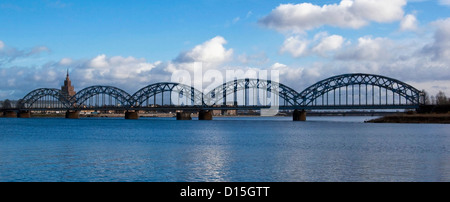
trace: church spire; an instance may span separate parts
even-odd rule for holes
[[[66,76],[66,80],[64,82],[64,86],[61,86],[61,91],[67,95],[68,95],[69,98],[77,93],[74,90],[74,86],[72,86],[69,76],[69,72],[67,68]]]

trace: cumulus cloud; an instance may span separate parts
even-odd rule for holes
[[[20,99],[30,91],[37,88],[59,88],[63,83],[67,70],[69,70],[71,79],[77,91],[92,85],[110,85],[118,87],[131,92],[131,93],[146,85],[153,83],[159,79],[167,79],[158,75],[158,71],[151,71],[162,64],[158,61],[153,63],[148,62],[143,58],[115,56],[111,57],[102,54],[87,60],[76,60],[69,58],[64,58],[57,62],[48,62],[40,66],[15,66],[0,68],[0,84],[2,92],[7,95],[9,99]]]
[[[312,51],[320,55],[325,55],[330,51],[332,51],[339,50],[342,46],[344,42],[344,38],[342,36],[336,35],[330,35],[332,36],[327,36],[321,39],[321,40],[316,46],[312,48]]]
[[[285,53],[285,52],[289,53],[294,57],[298,57],[306,55],[307,52],[308,42],[309,44],[308,40],[304,39],[301,39],[300,36],[290,36],[292,37],[288,37],[284,42],[280,50],[281,53]]]
[[[329,36],[327,32],[322,32],[315,35],[313,39],[307,39],[303,36],[299,35],[289,36],[291,37],[286,38],[283,44],[280,49],[280,53],[288,53],[295,57],[299,57],[308,56],[312,54],[316,54],[320,56],[326,57],[329,52],[339,50],[342,46],[345,40],[342,36],[338,35],[333,35]]]
[[[395,40],[385,37],[364,36],[353,40],[325,32],[321,32],[309,37],[305,34],[288,35],[279,50],[283,53],[290,54],[294,57],[316,56],[327,57],[326,60],[318,60],[308,64],[288,64],[282,61],[271,62],[263,51],[256,54],[241,54],[234,58],[233,48],[226,47],[227,42],[224,37],[219,36],[212,38],[192,47],[192,49],[179,53],[173,60],[162,62],[150,62],[143,58],[116,56],[110,56],[102,54],[84,60],[69,58],[65,58],[34,67],[22,67],[11,65],[0,69],[0,100],[7,98],[17,99],[23,97],[27,92],[40,87],[50,87],[59,88],[62,84],[67,67],[70,71],[70,75],[77,91],[91,85],[112,85],[123,89],[131,93],[146,85],[161,81],[170,81],[172,73],[177,70],[193,70],[195,62],[202,62],[205,71],[210,69],[223,71],[234,68],[229,64],[237,62],[236,68],[243,70],[255,69],[251,65],[257,66],[262,69],[279,71],[280,82],[300,91],[318,81],[338,74],[349,73],[366,73],[386,75],[413,84],[416,88],[427,89],[433,80],[433,86],[448,86],[450,78],[450,28],[450,18],[429,23],[434,29],[434,35],[419,36],[411,36],[407,39]],[[44,48],[32,48],[22,52],[36,54],[48,51]],[[0,51],[5,56],[10,47],[4,44]],[[259,59],[264,63],[258,63]]]
[[[70,65],[74,62],[73,61],[71,58],[63,58],[59,61],[59,65],[66,66]]]
[[[300,66],[277,63],[273,64],[269,69],[279,70],[281,82],[296,89],[303,89],[318,81],[335,75],[347,73],[364,73],[385,75],[411,84],[418,89],[425,89],[431,94],[436,94],[439,90],[447,92],[450,84],[450,18],[433,21],[429,25],[434,28],[433,33],[431,37],[417,36],[410,36],[407,38],[395,40],[387,37],[381,37],[365,36],[352,40],[338,37],[324,33],[319,33],[310,39],[305,39],[304,35],[291,38],[302,42],[308,46],[299,55],[304,56],[308,56],[312,54],[316,54],[320,55],[321,50],[329,50],[332,54],[329,60],[317,61],[313,63]],[[339,41],[335,45],[329,41]]]
[[[406,4],[406,0],[343,0],[338,4],[328,4],[320,6],[309,3],[291,4],[282,4],[276,8],[268,15],[259,20],[259,23],[267,27],[282,31],[302,32],[320,27],[326,25],[337,27],[350,28],[359,28],[368,24],[372,21],[382,23],[397,21],[402,19],[404,14],[403,8]]]
[[[217,70],[223,67],[225,63],[233,60],[233,49],[227,49],[224,45],[228,42],[221,36],[217,36],[196,46],[190,50],[180,53],[176,58],[160,66],[164,66],[163,70],[166,75],[172,75],[180,70],[188,72],[191,79],[191,83],[199,89],[199,85],[205,85],[202,77],[196,76],[198,72],[204,73],[208,70]],[[169,77],[168,81],[173,78]],[[184,83],[188,83],[187,81],[183,81]],[[172,81],[175,82],[180,82],[178,81]]]
[[[390,53],[392,49],[392,41],[386,38],[376,37],[378,38],[373,38],[370,36],[366,36],[358,38],[358,42],[356,46],[347,47],[347,49],[341,52],[336,54],[335,58],[341,60],[367,60],[374,61],[385,60],[391,57]]]
[[[286,82],[301,78],[304,68],[293,68],[281,63],[277,62],[272,65],[271,65],[269,69],[278,71],[280,76],[280,82]]]
[[[403,19],[401,20],[400,25],[400,30],[403,31],[412,31],[417,30],[418,26],[417,24],[417,20],[415,16],[411,14],[407,14],[409,15],[405,15]]]
[[[104,54],[101,54],[87,61],[79,62],[73,68],[71,75],[75,80],[78,80],[81,86],[98,85],[98,84],[107,85],[112,85],[129,89],[138,88],[151,83],[154,79],[150,71],[162,63],[158,61],[153,63],[148,62],[143,58],[117,56],[109,57]]]
[[[3,49],[4,45],[4,42],[0,40],[0,50]]]
[[[232,59],[233,53],[233,49],[227,49],[223,46],[228,42],[221,36],[217,36],[201,44],[196,46],[192,49],[188,51],[179,54],[177,58],[172,61],[178,63],[185,63],[202,62],[207,67],[211,67],[216,66]]]
[[[423,48],[422,53],[427,54],[431,54],[435,60],[446,60],[450,62],[450,18],[446,18],[448,19],[442,19],[431,23],[436,29],[435,33],[434,34],[434,41]]]
[[[154,62],[150,62],[143,58],[116,56],[109,56],[105,54],[100,54],[88,59],[83,59],[63,58],[58,61],[48,62],[42,65],[32,66],[26,66],[8,65],[10,67],[0,68],[0,83],[2,95],[8,96],[9,99],[20,99],[27,93],[33,89],[45,87],[52,88],[59,88],[62,84],[68,69],[69,71],[71,80],[77,91],[89,86],[96,85],[109,85],[117,87],[132,93],[145,86],[157,82],[170,81],[172,73],[176,70],[182,69],[187,70],[193,70],[193,63],[198,62],[204,63],[203,67],[207,70],[209,68],[217,68],[221,65],[233,59],[233,50],[225,48],[226,41],[222,36],[217,36],[198,45],[188,51],[180,53],[174,60],[165,62],[158,61]],[[35,55],[41,52],[50,51],[45,47],[36,47],[22,52],[22,54]],[[4,49],[9,49],[6,45],[2,51],[4,57],[8,56]],[[19,51],[13,48],[14,52]],[[6,98],[0,97],[1,100]]]
[[[0,68],[0,82],[1,90],[8,97],[0,97],[0,99],[19,99],[26,95],[30,91],[37,88],[49,87],[53,87],[58,88],[58,86],[61,82],[57,82],[58,76],[56,75],[60,74],[59,78],[63,78],[65,74],[65,70],[59,69],[55,67],[53,63],[48,63],[38,67],[28,67],[16,66]]]

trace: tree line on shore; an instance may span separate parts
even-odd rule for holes
[[[424,90],[421,91],[424,93],[424,103],[427,105],[449,105],[450,103],[450,98],[447,97],[444,92],[440,91],[434,96],[432,94],[431,96]]]

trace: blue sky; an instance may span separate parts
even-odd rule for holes
[[[0,0],[0,99],[19,99],[31,90],[41,87],[59,88],[63,81],[66,69],[70,70],[72,80],[77,90],[92,85],[112,85],[133,92],[146,85],[159,81],[168,81],[173,70],[188,69],[191,62],[204,62],[204,69],[263,69],[280,71],[280,82],[285,83],[299,91],[317,81],[337,74],[356,72],[379,74],[397,78],[434,94],[441,90],[450,95],[450,14],[450,0],[417,0],[413,1],[399,0],[366,0],[280,1],[258,0],[196,0],[156,1],[76,0]]]

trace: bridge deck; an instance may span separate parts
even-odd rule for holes
[[[269,109],[271,106],[226,106],[228,105],[220,106],[172,106],[164,105],[166,106],[144,107],[99,107],[77,108],[31,108],[22,108],[3,109],[3,111],[63,111],[72,110],[76,111],[87,110],[119,110],[140,110],[144,111],[163,110],[254,110]],[[396,109],[416,109],[420,107],[417,105],[329,105],[325,106],[275,106],[274,109],[285,110],[293,110],[297,109],[302,110],[373,110]]]

